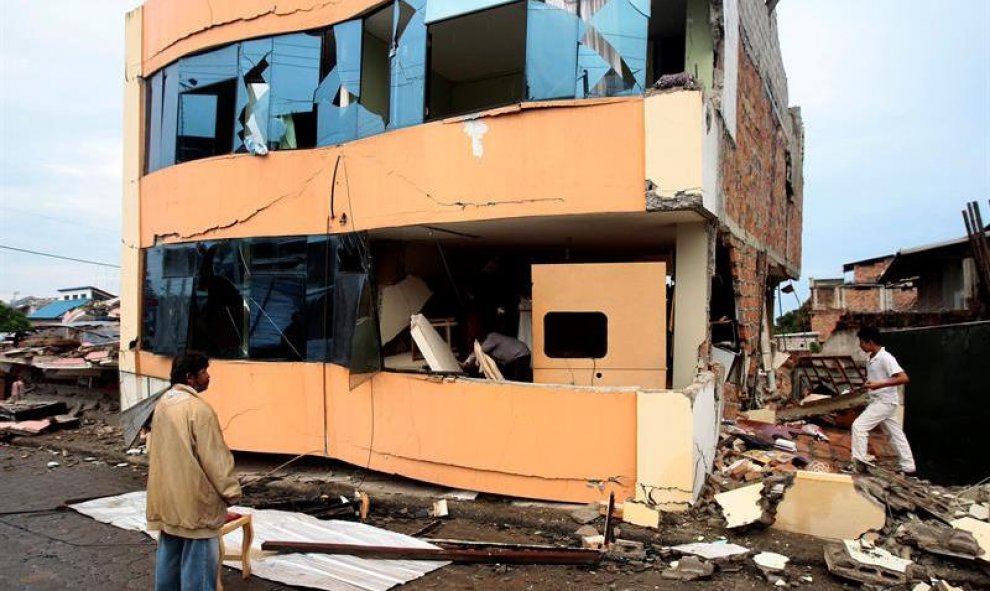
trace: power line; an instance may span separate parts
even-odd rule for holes
[[[31,250],[12,247],[0,244],[0,249],[5,249],[25,253],[48,257],[58,259],[84,263],[120,269],[119,265],[69,257]]]

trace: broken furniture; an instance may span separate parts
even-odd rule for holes
[[[456,359],[457,356],[457,348],[454,342],[453,331],[459,325],[455,318],[434,318],[428,320],[433,329],[439,334]],[[419,348],[415,339],[413,339],[411,349],[411,357],[412,361],[417,361],[425,359],[424,353]]]
[[[242,579],[247,580],[251,575],[251,557],[250,553],[254,535],[252,516],[248,514],[243,515],[235,513],[228,513],[228,520],[221,528],[218,538],[221,563],[218,574],[217,589],[223,591],[222,579],[223,561],[237,561],[241,562]],[[224,536],[238,529],[243,529],[241,537],[241,549],[239,553],[227,553],[225,549]]]
[[[794,394],[799,399],[808,393],[827,393],[833,395],[839,394],[846,390],[853,391],[862,388],[866,381],[866,375],[865,368],[857,364],[851,356],[830,356],[817,355],[799,358],[793,372]]]
[[[428,319],[421,314],[416,314],[411,317],[411,332],[414,343],[422,352],[424,357],[432,372],[461,373],[461,367],[453,353],[450,346],[439,334]]]
[[[651,388],[665,388],[667,331],[666,314],[666,264],[658,262],[638,263],[577,264],[545,264],[532,266],[533,347],[532,351],[534,382],[594,386],[639,386]]]

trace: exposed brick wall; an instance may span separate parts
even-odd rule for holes
[[[877,287],[864,289],[844,288],[845,310],[855,312],[875,312],[882,311],[882,288]]]
[[[912,309],[917,302],[918,297],[916,288],[891,288],[891,292],[893,293],[893,309],[896,311],[907,311]]]
[[[723,137],[721,160],[721,179],[725,205],[725,213],[729,220],[762,245],[785,258],[784,263],[795,269],[799,269],[802,217],[801,194],[788,195],[787,170],[789,141],[775,114],[766,92],[763,79],[746,52],[741,49],[739,60],[738,122],[735,145]],[[795,154],[791,154],[791,166],[795,166]]]
[[[776,14],[768,12],[765,0],[738,0],[742,44],[752,57],[753,62],[768,86],[777,110],[781,115],[788,132],[791,122],[786,120],[786,111],[789,104],[787,80],[780,49]]]
[[[819,333],[819,341],[823,342],[827,340],[835,330],[840,318],[844,315],[844,311],[840,310],[823,310],[812,312],[811,323],[811,331]]]
[[[860,265],[855,265],[853,269],[853,282],[857,284],[870,283],[876,283],[879,278],[890,264],[892,257],[887,258],[870,264]]]

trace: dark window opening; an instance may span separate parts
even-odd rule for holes
[[[544,317],[544,353],[550,358],[589,358],[600,359],[607,355],[608,329],[607,316],[600,312],[549,312]]]
[[[687,70],[686,61],[687,45],[689,41],[687,34],[688,4],[694,0],[652,0],[648,37],[647,67],[648,73],[647,82],[650,86],[663,76],[682,73]],[[692,33],[699,27],[709,27],[707,19],[700,23],[693,23]],[[708,11],[707,2],[704,2],[704,11]],[[694,71],[687,73],[695,75]]]
[[[428,116],[433,119],[520,102],[525,98],[526,3],[518,2],[428,25],[427,65],[429,72],[427,95]]]
[[[361,70],[361,94],[358,102],[371,112],[380,117],[384,124],[388,125],[391,85],[390,58],[393,29],[393,6],[389,5],[364,18],[363,27]]]
[[[315,147],[317,143],[317,122],[314,95],[319,84],[322,55],[322,33],[299,33],[273,37],[272,47],[271,90],[272,94],[271,117],[269,124],[269,148],[282,150]]]

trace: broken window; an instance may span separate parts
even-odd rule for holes
[[[179,66],[175,63],[157,72],[148,79],[147,87],[146,150],[145,166],[146,172],[150,173],[175,163],[177,121]]]
[[[237,58],[237,45],[231,45],[221,49],[181,59],[179,63],[178,96],[178,123],[175,162],[183,162],[232,152],[234,111],[236,96]]]
[[[429,73],[427,109],[430,118],[439,118],[523,101],[524,95],[524,70],[526,47],[526,2],[513,3],[437,22],[430,21],[428,52]]]
[[[195,247],[184,246],[156,247],[145,251],[145,278],[143,304],[144,308],[144,328],[142,336],[143,347],[165,355],[174,355],[186,348],[190,322],[190,303],[192,298],[197,255]]]
[[[364,33],[362,21],[358,19],[335,25],[324,33],[324,46],[321,63],[321,80],[314,96],[318,113],[317,144],[321,146],[338,144],[384,131],[384,117],[369,110],[360,102],[362,89],[362,72],[361,61]]]
[[[346,366],[355,362],[355,373],[367,373],[381,366],[367,247],[362,238],[349,235],[340,236],[315,236],[236,239],[157,247],[145,250],[145,291],[143,313],[142,347],[151,352],[172,355],[189,347],[197,349],[216,359],[239,359],[337,362]]]
[[[424,109],[427,39],[425,19],[425,8],[426,0],[396,0],[394,5],[391,69],[391,95],[388,128],[393,129],[422,123],[424,118]]]
[[[300,33],[275,36],[272,41],[270,118],[269,123],[268,148],[285,150],[316,147],[316,110],[313,97],[319,82],[322,38],[321,33]]]
[[[236,109],[237,115],[235,145],[235,151],[262,154],[267,153],[269,133],[268,126],[270,106],[270,94],[271,62],[273,55],[273,38],[267,38],[241,42],[239,51],[237,97]]]
[[[688,0],[653,0],[649,26],[647,59],[649,75],[647,79],[651,84],[665,75],[678,74],[687,71],[685,63],[688,40],[686,36],[688,32]],[[690,1],[697,6],[691,8],[694,19],[690,22],[691,43],[696,51],[703,40],[698,38],[708,27],[708,18],[701,18],[702,12],[707,13],[707,3]],[[688,72],[696,76],[696,72]]]
[[[528,100],[538,100],[574,97],[577,66],[577,53],[578,41],[585,27],[578,16],[576,0],[549,0],[545,2],[529,0],[527,4],[526,79]]]
[[[544,315],[544,353],[550,358],[589,358],[600,359],[605,357],[607,353],[608,320],[606,314],[599,312],[550,312]]]
[[[247,357],[248,310],[243,287],[247,273],[246,255],[243,251],[246,242],[239,240],[228,240],[209,243],[199,243],[198,248],[201,255],[196,286],[192,327],[191,347],[214,358],[235,359]]]
[[[384,7],[363,19],[362,55],[361,60],[361,93],[357,101],[369,112],[382,121],[382,127],[368,128],[362,131],[366,134],[383,132],[389,113],[391,79],[390,72],[390,56],[393,32],[394,5]]]
[[[649,0],[578,0],[578,13],[585,26],[578,48],[578,59],[579,97],[612,96],[641,93],[645,90],[647,38],[651,7]]]

